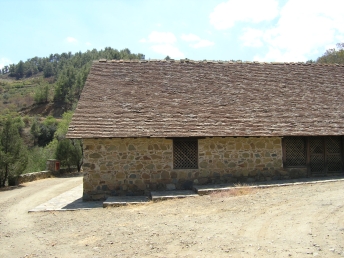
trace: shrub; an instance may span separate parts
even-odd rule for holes
[[[50,147],[51,146],[41,147],[36,147],[38,146],[31,148],[28,155],[28,164],[25,170],[24,169],[24,173],[28,173],[35,172],[44,171],[46,168],[46,160],[54,158],[54,155],[55,149]]]

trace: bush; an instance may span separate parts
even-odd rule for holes
[[[28,173],[35,172],[44,171],[46,168],[46,160],[54,158],[55,149],[50,146],[46,146],[48,147],[33,147],[33,148],[29,150],[28,159],[28,163],[27,167],[24,171],[24,173]]]
[[[30,122],[30,119],[27,115],[23,117],[23,121],[25,125],[25,127],[28,127]]]
[[[54,135],[57,128],[58,123],[56,119],[52,116],[48,116],[43,123],[40,123],[37,118],[35,118],[32,124],[30,131],[33,137],[34,143],[34,145],[39,144],[37,145],[43,147],[48,144],[54,139]]]

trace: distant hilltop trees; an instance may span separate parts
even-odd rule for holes
[[[48,87],[46,83],[40,83],[41,85],[37,90],[35,97],[35,103],[48,102],[48,94],[51,88],[53,88],[54,92],[53,100],[71,105],[77,102],[82,90],[87,77],[93,60],[106,59],[111,60],[130,59],[144,59],[144,55],[139,53],[134,55],[128,48],[119,51],[110,47],[106,47],[105,49],[99,51],[95,49],[86,51],[85,53],[79,52],[72,54],[71,52],[59,54],[52,54],[48,57],[36,57],[29,59],[25,62],[21,61],[17,64],[13,64],[4,67],[1,71],[1,73],[17,79],[29,78],[39,73],[40,75],[49,80],[52,87]]]
[[[101,59],[103,58],[108,59],[141,59],[145,55],[138,53],[139,54],[134,54],[127,48],[119,51],[110,47],[107,47],[103,50],[98,51],[97,49],[89,50],[83,53],[79,52],[72,54],[71,52],[59,54],[52,54],[48,57],[35,57],[31,58],[24,62],[22,61],[18,62],[18,64],[12,64],[4,66],[0,71],[0,73],[4,74],[8,74],[10,77],[14,77],[18,79],[30,77],[40,72],[43,72],[46,78],[53,76],[57,76],[63,69],[67,65],[71,65],[77,69],[82,67],[91,61]]]

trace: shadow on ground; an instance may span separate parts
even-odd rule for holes
[[[83,201],[82,198],[80,198],[72,202],[61,208],[61,210],[70,210],[85,209],[102,208],[103,206],[103,202],[101,201]]]

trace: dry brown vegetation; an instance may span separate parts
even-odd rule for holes
[[[212,192],[210,195],[211,197],[216,198],[222,198],[238,196],[246,195],[250,195],[256,193],[257,189],[255,188],[250,187],[249,185],[243,184],[235,184],[233,187],[227,190]]]

